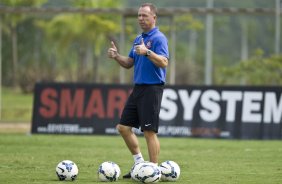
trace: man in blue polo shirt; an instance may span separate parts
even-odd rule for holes
[[[150,162],[158,164],[158,158],[160,150],[160,144],[157,136],[159,124],[159,114],[160,110],[164,84],[166,79],[166,68],[168,64],[169,53],[168,48],[168,41],[164,34],[159,31],[158,27],[156,27],[157,11],[156,7],[150,3],[145,3],[139,8],[138,15],[138,22],[143,32],[141,35],[137,36],[130,51],[128,56],[124,56],[119,54],[115,45],[112,41],[111,46],[108,51],[108,56],[118,62],[123,67],[128,69],[134,66],[134,88],[127,101],[121,116],[121,118],[117,128],[124,140],[133,157],[135,163],[144,161],[139,145],[138,140],[131,127],[137,128],[141,127],[141,130],[144,134],[146,140]],[[130,178],[130,173],[123,176],[125,178]]]

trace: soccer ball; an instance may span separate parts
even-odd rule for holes
[[[155,164],[151,162],[142,162],[134,165],[131,171],[131,177],[135,180],[139,181],[143,183],[155,183],[159,181],[161,177],[161,172],[158,166]]]
[[[62,161],[57,165],[55,170],[59,180],[61,181],[64,180],[71,180],[71,181],[75,180],[78,174],[78,168],[76,164],[72,161],[68,160],[64,160]]]
[[[180,175],[180,168],[178,164],[176,162],[172,161],[166,161],[162,163],[161,163],[159,167],[161,172],[161,180],[164,181],[174,181],[178,180],[178,179]]]
[[[131,169],[130,174],[131,174],[131,178],[136,181],[139,181],[138,178],[135,177],[138,176],[138,171],[139,171],[141,166],[145,163],[151,163],[147,161],[142,161],[144,162],[135,163]]]
[[[99,167],[98,172],[98,177],[100,181],[108,182],[108,181],[112,182],[113,181],[117,181],[119,177],[121,172],[119,167],[116,163],[109,161],[105,161],[107,162],[103,162]]]

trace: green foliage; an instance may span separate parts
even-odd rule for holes
[[[203,22],[193,16],[194,15],[189,14],[187,15],[182,15],[178,16],[174,19],[176,19],[176,26],[177,30],[191,30],[198,31],[203,30],[204,27]]]
[[[28,6],[32,6],[36,7],[40,6],[46,2],[48,1],[46,0],[2,0],[1,3],[6,4],[4,5],[13,7]],[[22,14],[5,14],[3,19],[4,25],[5,28],[5,25],[10,25],[8,26],[16,27],[18,23],[26,19],[27,16]],[[8,31],[7,33],[9,33]]]
[[[114,33],[118,30],[116,25],[113,21],[107,20],[95,15],[85,15],[75,14],[71,15],[65,14],[55,16],[51,21],[37,21],[36,24],[38,26],[46,33],[47,39],[54,43],[57,43],[62,50],[66,49],[70,46],[72,42],[79,42],[80,45],[87,45],[87,43],[95,43],[100,36],[105,37],[107,34]]]
[[[263,50],[258,49],[254,55],[249,60],[243,61],[239,63],[232,67],[222,67],[220,70],[221,76],[218,76],[220,83],[225,84],[230,84],[228,83],[237,84],[255,85],[278,86],[282,86],[282,55],[274,55],[267,58],[263,58]]]
[[[3,85],[26,86],[29,90],[34,81],[48,80],[52,81],[91,82],[114,83],[119,82],[119,67],[116,63],[108,61],[107,52],[110,40],[114,40],[119,47],[121,25],[121,15],[114,14],[52,13],[1,13],[0,22],[3,34],[2,39]],[[269,72],[271,77],[264,77],[264,81],[250,81],[249,77],[261,80],[261,77],[249,76],[242,74],[235,76],[234,71],[224,70],[231,66],[236,65],[242,56],[243,34],[245,36],[247,49],[252,50],[260,46],[265,52],[264,56],[269,57],[274,51],[275,19],[274,15],[259,15],[239,14],[235,16],[227,14],[215,14],[214,18],[213,43],[213,68],[215,69],[214,84],[263,84],[274,85],[278,83],[279,72],[275,78],[273,73]],[[171,23],[170,18],[165,16],[158,16],[158,25],[161,31],[166,34],[171,45],[171,30],[176,30],[175,34],[176,38],[175,55],[177,81],[182,84],[204,84],[205,50],[205,14],[175,14],[175,28]],[[81,10],[91,8],[118,8],[139,7],[145,0],[134,1],[130,0],[44,0],[1,0],[0,5],[14,7],[22,6],[27,7],[37,7],[42,6],[50,8],[55,7],[79,8]],[[223,7],[254,8],[275,8],[275,1],[255,0],[236,1],[214,0],[214,7],[219,8]],[[206,7],[208,0],[163,0],[161,1],[151,1],[159,8],[179,7],[183,8]],[[120,53],[127,55],[134,37],[141,32],[135,17],[126,17],[125,47]],[[131,83],[132,74],[131,70],[126,74],[126,81]],[[79,80],[78,75],[82,73],[86,76]],[[270,83],[264,82],[270,78]],[[20,81],[13,83],[15,79]],[[260,72],[265,75],[264,71]]]
[[[98,67],[99,67],[98,62],[100,59],[103,50],[110,42],[109,38],[120,31],[120,26],[116,23],[119,22],[119,18],[112,15],[83,14],[82,14],[60,14],[55,16],[50,20],[45,21],[41,20],[35,22],[35,25],[41,28],[46,37],[46,43],[52,48],[54,47],[58,49],[54,51],[55,57],[61,62],[60,66],[65,68],[64,58],[69,57],[69,53],[75,53],[76,55],[71,58],[76,58],[77,64],[76,63],[77,73],[77,81],[94,81],[90,79],[96,80],[99,72]],[[101,7],[110,7],[117,6],[119,4],[108,1],[96,1],[74,1],[73,4],[77,7],[87,8],[94,7],[92,8]],[[61,79],[65,80],[69,80],[69,73],[66,73],[66,76],[61,75]]]
[[[40,6],[49,0],[1,0],[1,4],[2,3],[7,6],[17,7],[18,6]]]
[[[56,165],[61,161],[67,159],[74,161],[78,165],[79,171],[79,175],[75,183],[87,184],[100,183],[97,178],[97,169],[102,162],[110,160],[115,162],[120,166],[122,175],[128,172],[133,163],[132,157],[120,136],[84,136],[42,135],[33,135],[29,136],[21,134],[7,134],[0,134],[0,177],[2,183],[16,184],[21,183],[36,184],[34,183],[47,184],[53,183],[60,184],[63,182],[57,180],[55,169]],[[281,164],[282,156],[281,141],[244,141],[216,140],[181,138],[164,138],[160,138],[161,150],[159,162],[167,160],[173,160],[178,163],[181,169],[181,174],[177,184],[189,184],[200,183],[217,184],[221,183],[236,184],[240,183],[249,184],[264,184],[268,183],[275,184],[281,183],[282,179],[282,168]],[[143,137],[139,137],[141,147],[144,158],[148,161],[148,155],[146,149],[146,142]],[[138,183],[131,180],[120,178],[115,184],[129,184]]]
[[[163,23],[162,21],[161,25],[158,21],[157,25],[158,23],[158,27],[159,26],[161,31],[167,35],[169,35],[171,30],[172,29],[176,31],[176,32],[183,31],[193,30],[194,31],[202,31],[204,27],[204,25],[202,21],[194,17],[193,15],[189,14],[183,14],[185,15],[181,15],[175,16],[175,25],[171,25],[167,23]],[[172,27],[173,26],[175,27]]]
[[[116,7],[114,8],[121,6],[123,4],[123,0],[114,0],[116,1],[108,0],[102,0],[104,1],[98,0],[86,0],[88,1],[82,0],[74,0],[73,3],[73,5],[77,7],[88,8],[90,7],[95,8],[111,8]]]
[[[18,56],[19,49],[18,48],[18,28],[19,24],[24,22],[25,21],[29,18],[29,16],[25,14],[4,14],[3,19],[2,16],[0,22],[1,26],[1,30],[2,28],[5,35],[6,34],[11,38],[12,42],[11,52],[12,70],[11,69],[12,77],[12,83],[10,83],[14,86],[17,86],[21,77],[19,74],[19,58],[24,57],[22,56]],[[14,7],[21,6],[35,6],[33,7],[39,6],[46,2],[48,0],[4,0],[3,3],[4,4],[8,6]],[[1,38],[2,40],[2,34],[1,36],[0,40]]]

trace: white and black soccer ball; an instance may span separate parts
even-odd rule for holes
[[[132,167],[130,171],[131,177],[133,180],[138,181],[139,181],[138,178],[135,177],[138,176],[138,171],[139,171],[141,166],[145,163],[151,163],[147,161],[142,161],[144,162],[135,163]]]
[[[98,177],[100,181],[106,182],[110,182],[117,181],[120,175],[121,171],[120,172],[120,167],[115,163],[111,161],[106,161],[101,164],[98,169]]]
[[[178,179],[180,176],[180,168],[178,164],[176,162],[168,160],[169,161],[166,161],[160,164],[159,169],[160,167],[161,175],[161,180],[164,181],[174,181],[178,180]]]
[[[77,177],[78,173],[78,168],[76,164],[72,161],[68,160],[63,160],[57,165],[55,170],[59,180],[61,181],[66,180],[74,181]]]
[[[161,172],[158,166],[155,164],[151,162],[140,162],[142,163],[135,164],[132,169],[131,172],[131,177],[135,180],[139,181],[143,183],[157,183],[161,178]]]

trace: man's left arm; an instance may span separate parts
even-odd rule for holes
[[[164,68],[167,67],[168,63],[168,59],[165,57],[161,55],[159,55],[152,51],[148,49],[147,50],[145,56],[151,61],[158,67]]]
[[[142,37],[141,44],[136,46],[135,45],[135,50],[137,54],[142,55],[144,55],[158,67],[164,68],[167,67],[168,63],[168,58],[164,56],[165,55],[169,55],[168,54],[167,47],[168,46],[164,47],[163,46],[164,43],[159,43],[160,45],[158,47],[160,48],[159,52],[165,54],[162,55],[155,52],[147,48],[144,43],[143,39]]]

